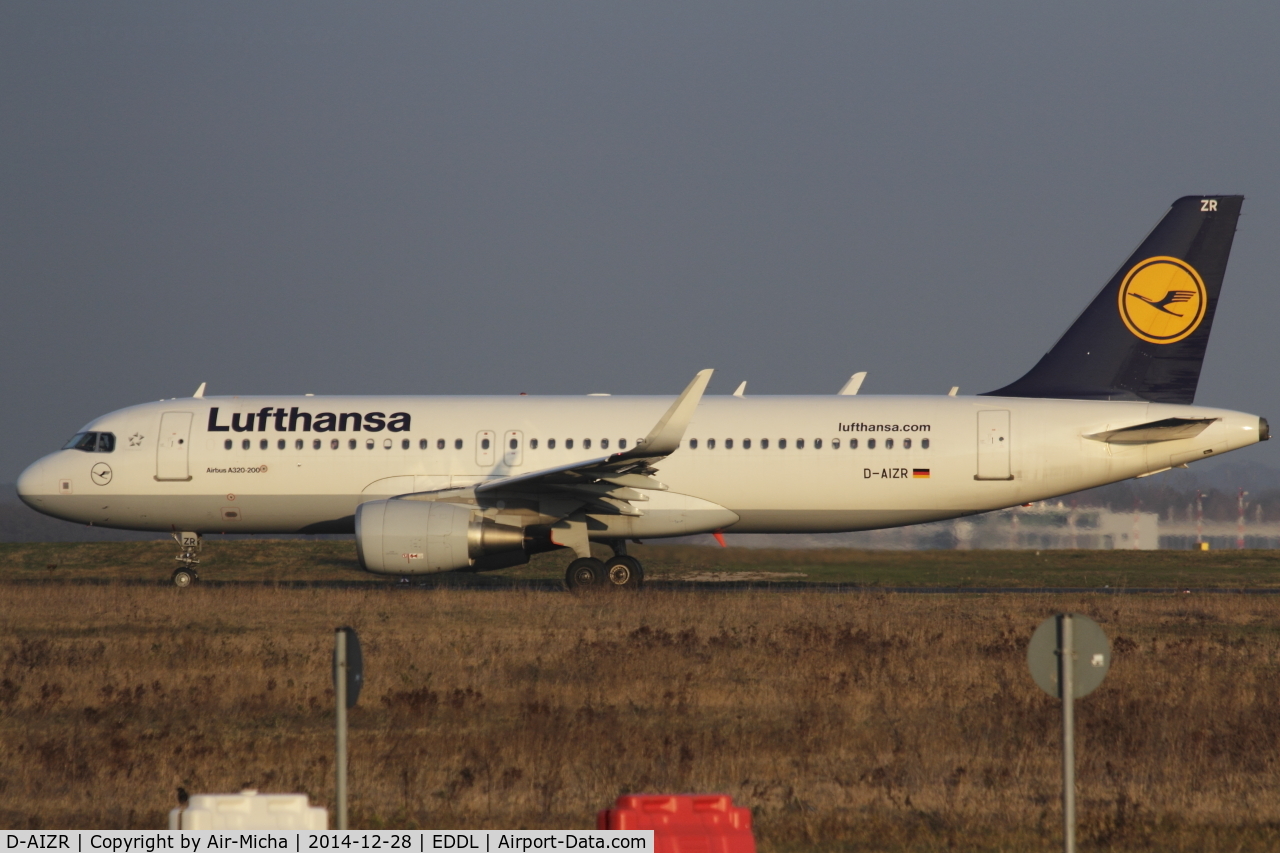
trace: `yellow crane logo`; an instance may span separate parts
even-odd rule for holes
[[[1207,305],[1207,291],[1196,269],[1180,259],[1164,256],[1155,256],[1139,262],[1129,271],[1119,289],[1119,312],[1127,328],[1137,337],[1151,343],[1168,344],[1183,340],[1195,331],[1204,318]]]

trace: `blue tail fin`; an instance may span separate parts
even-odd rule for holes
[[[1119,399],[1188,404],[1193,403],[1243,196],[1187,196],[1176,201],[1162,220],[1050,351],[1027,374],[1011,384],[987,394],[993,396],[1077,399]]]

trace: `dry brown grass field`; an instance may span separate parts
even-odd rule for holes
[[[193,792],[233,791],[248,783],[265,791],[302,791],[333,807],[332,628],[352,624],[363,639],[368,680],[351,720],[352,825],[367,827],[591,827],[595,812],[623,792],[723,791],[753,809],[761,850],[1050,850],[1059,849],[1059,713],[1025,673],[1025,643],[1040,620],[1063,608],[1089,614],[1105,627],[1115,646],[1114,667],[1102,688],[1078,704],[1081,850],[1280,850],[1280,635],[1274,596],[932,595],[648,591],[632,595],[587,595],[509,590],[288,589],[249,585],[202,588],[20,584],[0,587],[0,825],[12,828],[161,828],[179,785]]]

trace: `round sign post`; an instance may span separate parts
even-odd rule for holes
[[[1062,699],[1063,797],[1064,848],[1067,853],[1075,852],[1075,766],[1074,699],[1086,696],[1099,686],[1108,672],[1111,660],[1109,641],[1099,625],[1087,617],[1076,614],[1060,614],[1043,621],[1034,633],[1027,649],[1028,666],[1034,680],[1047,694]]]

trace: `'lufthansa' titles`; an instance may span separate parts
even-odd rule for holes
[[[271,427],[278,432],[312,431],[316,432],[353,431],[378,432],[384,430],[392,432],[405,432],[410,430],[412,416],[405,412],[398,412],[388,415],[382,412],[311,413],[299,411],[298,407],[285,408],[266,406],[257,412],[231,413],[229,423],[219,423],[219,407],[212,407],[209,413],[208,432],[262,432]]]

